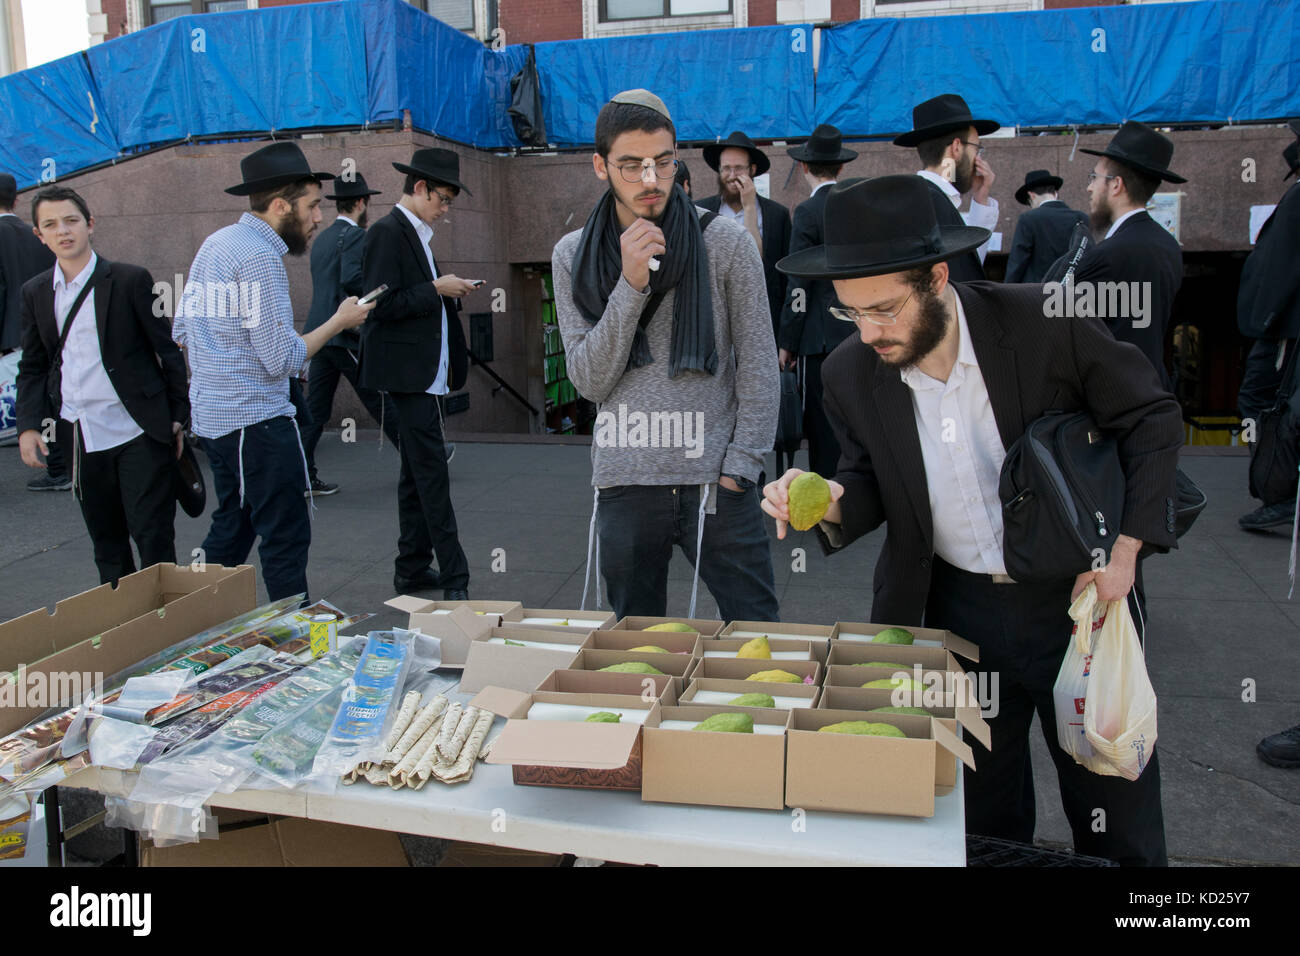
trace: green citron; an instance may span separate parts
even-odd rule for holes
[[[815,472],[803,472],[790,483],[788,491],[788,507],[792,528],[803,531],[810,529],[823,519],[831,503],[831,492],[827,481]]]
[[[621,718],[621,714],[603,711],[592,714],[585,718],[585,722],[593,722],[618,723]]]
[[[570,626],[569,620],[565,619],[566,620],[559,621],[557,626]]]
[[[728,702],[729,705],[774,708],[776,703],[771,695],[760,693],[749,693],[736,697]]]
[[[511,646],[527,646],[520,642],[515,641],[508,639],[504,639],[504,644]]]
[[[646,631],[659,631],[689,633],[698,633],[695,629],[685,624],[677,622],[669,622],[651,626],[644,629]]]
[[[905,714],[923,716],[928,716],[928,712],[922,708],[906,706],[886,706],[884,707],[874,708],[869,712],[874,712],[896,714]]]
[[[693,728],[693,730],[704,731],[746,733],[754,733],[752,715],[731,713],[721,713],[712,715]]]
[[[845,721],[824,726],[819,728],[819,732],[836,733],[858,735],[870,735],[901,738],[906,738],[906,733],[891,724],[862,721]]]
[[[873,637],[872,643],[903,645],[911,645],[914,641],[914,635],[908,630],[897,627],[891,627],[881,631]]]
[[[760,671],[744,679],[752,681],[775,682],[802,684],[804,680],[796,675],[784,670],[776,669],[771,670]]]
[[[878,661],[876,662],[856,663],[850,666],[876,667],[897,668],[901,666],[896,662],[882,662]]]
[[[925,688],[923,684],[909,678],[885,678],[864,683],[861,687],[869,689],[904,689],[922,692]]]
[[[772,655],[768,638],[765,634],[754,638],[745,643],[739,650],[736,656],[743,659],[770,659]]]
[[[632,673],[658,675],[662,675],[665,673],[651,665],[640,662],[621,662],[598,669],[601,671],[623,673]]]
[[[653,645],[642,645],[636,647],[630,648],[630,651],[649,653],[669,653],[666,649]]]

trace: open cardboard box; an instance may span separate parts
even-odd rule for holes
[[[690,705],[659,705],[649,716],[642,730],[644,757],[642,796],[643,801],[780,809],[784,804],[784,786],[786,735],[793,711]],[[670,726],[685,721],[694,726],[713,714],[730,712],[751,714],[756,728],[755,733],[706,732]],[[777,732],[763,733],[756,729],[761,726],[772,728]]]
[[[715,620],[682,618],[631,616],[620,619],[608,629],[642,631],[652,626],[667,623],[675,623],[684,624],[696,630],[701,637],[706,638],[716,636],[723,626],[723,622]],[[686,633],[684,632],[651,632],[655,633]]]
[[[765,659],[738,659],[701,658],[692,676],[698,679],[716,679],[746,681],[751,675],[768,670],[782,670],[802,678],[802,686],[819,686],[822,682],[822,664],[818,661],[796,661],[788,660],[776,661]],[[769,692],[772,687],[778,688],[800,686],[795,684],[760,681],[747,681],[752,690]]]
[[[740,638],[743,642],[758,636],[767,635],[769,639],[780,638],[790,638],[810,640],[815,644],[820,643],[824,647],[832,636],[833,626],[753,621],[734,621],[729,623],[717,634],[717,638]],[[821,660],[825,661],[824,650]]]
[[[613,611],[590,611],[567,609],[530,608],[522,607],[517,610],[508,611],[503,616],[503,625],[508,624],[534,628],[556,629],[573,633],[587,633],[594,630],[612,627],[616,619]],[[569,620],[569,624],[558,623]]]
[[[523,612],[520,602],[474,600],[461,602],[431,601],[408,595],[403,595],[387,600],[385,605],[409,614],[408,628],[439,638],[441,643],[441,668],[462,669],[466,663],[471,644],[492,628],[500,625],[507,614]]]
[[[639,652],[587,647],[580,651],[569,667],[576,670],[598,671],[607,666],[627,662],[639,662],[648,664],[673,678],[673,690],[679,697],[694,672],[698,659],[684,654]]]
[[[833,627],[831,636],[832,648],[838,643],[851,646],[867,644],[875,648],[887,647],[946,648],[973,661],[978,661],[978,647],[946,630],[909,626],[854,622],[838,622]],[[914,635],[913,645],[876,644],[871,641],[874,636],[892,627],[901,627]]]
[[[121,578],[116,588],[106,584],[58,602],[52,612],[42,608],[0,624],[0,682],[13,681],[21,664],[30,683],[41,672],[46,687],[65,687],[67,675],[88,675],[92,687],[95,674],[103,680],[174,644],[257,607],[255,568],[245,565],[231,568],[208,564],[201,570],[161,563]],[[0,707],[0,739],[26,726],[48,710],[48,706]]]
[[[697,658],[701,656],[702,639],[698,634],[682,632],[657,632],[647,635],[639,631],[609,629],[592,632],[585,647],[592,649],[628,651],[640,646],[657,646],[673,654]]]
[[[140,850],[140,866],[145,867],[308,867],[327,866],[350,867],[363,866],[406,867],[410,864],[396,832],[289,817],[263,818],[243,821],[230,828],[221,822],[218,838],[160,848],[145,839]]]
[[[563,629],[541,629],[502,625],[482,632],[470,643],[459,688],[463,693],[475,693],[491,684],[528,692],[554,670],[568,668],[588,639],[587,633],[565,633]],[[504,640],[520,642],[526,646],[505,645]],[[527,646],[527,642],[554,645],[545,647]]]
[[[956,756],[974,770],[973,752],[942,721],[915,715],[866,714],[850,710],[815,709],[791,711],[787,742],[785,801],[788,807],[920,817],[933,817],[940,749]],[[834,723],[860,720],[891,724],[907,734],[906,739],[819,732],[821,727]]]
[[[817,707],[821,709],[867,712],[866,716],[857,719],[873,720],[899,715],[868,713],[880,707],[893,706],[892,691],[884,689],[868,689],[857,687],[827,686],[823,688]],[[935,706],[925,708],[930,716],[942,723],[949,732],[960,739],[960,728],[965,727],[986,748],[991,749],[991,731],[977,706]],[[957,763],[951,754],[941,748],[936,752],[936,787],[953,787],[956,782]]]
[[[766,712],[815,707],[820,699],[820,689],[817,685],[772,684],[736,679],[697,678],[691,680],[685,692],[679,696],[680,703],[707,706],[720,706],[752,712]],[[742,694],[767,693],[775,699],[775,708],[751,707],[729,704],[730,700]]]
[[[934,643],[927,645],[891,645],[832,640],[828,657],[825,681],[826,686],[860,687],[863,683],[891,677],[905,670],[908,677],[926,686],[916,706],[979,707],[975,684],[955,655],[978,661],[979,648],[949,632],[917,628],[914,632],[919,638],[925,633]],[[865,667],[860,665],[877,662],[890,665],[886,667]],[[877,627],[873,625],[853,625],[857,627]]]
[[[770,661],[773,667],[781,667],[783,661],[815,661],[825,664],[827,657],[827,641],[819,638],[795,638],[771,636],[768,641],[772,657],[761,659]],[[761,660],[758,658],[738,658],[737,654],[752,638],[722,636],[702,641],[701,656],[705,659],[736,659]]]
[[[486,687],[473,698],[471,704],[507,718],[507,724],[496,739],[485,762],[511,766],[515,784],[588,789],[640,790],[642,783],[642,724],[659,704],[656,698],[647,700],[622,678],[637,675],[587,673],[584,677],[547,679],[554,686],[586,686],[579,693],[539,690],[529,693],[494,686]],[[625,716],[634,712],[639,720],[614,723],[594,723],[579,719],[528,719],[534,705],[550,705],[617,712]]]
[[[663,675],[628,674],[566,669],[554,671],[533,689],[538,692],[581,694],[599,693],[638,696],[648,704],[657,700],[669,705],[677,703],[674,677]]]

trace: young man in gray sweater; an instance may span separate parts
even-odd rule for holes
[[[610,185],[583,227],[561,238],[553,253],[554,292],[569,376],[581,394],[598,405],[592,448],[595,501],[589,545],[597,540],[597,563],[617,615],[664,616],[667,608],[667,570],[676,543],[696,568],[688,616],[694,616],[699,579],[711,590],[723,620],[778,621],[770,548],[755,487],[765,451],[773,446],[779,402],[779,382],[761,258],[751,238],[738,223],[699,210],[675,184],[675,129],[663,100],[643,89],[618,94],[602,108],[596,123],[595,174]]]

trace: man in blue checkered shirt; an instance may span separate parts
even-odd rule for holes
[[[301,337],[295,331],[283,254],[302,256],[320,219],[321,181],[333,175],[312,171],[297,144],[284,142],[262,148],[241,161],[242,183],[225,191],[250,198],[251,211],[207,238],[193,261],[173,326],[173,336],[189,358],[192,426],[210,460],[217,507],[202,547],[205,561],[228,566],[244,563],[257,537],[264,579],[270,600],[308,592],[306,569],[310,537],[306,466],[289,391],[289,379],[300,375],[308,359],[338,333],[360,326],[373,306],[347,297],[326,323]]]

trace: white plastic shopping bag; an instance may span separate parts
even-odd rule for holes
[[[1069,610],[1070,617],[1075,621],[1069,646],[1062,662],[1054,688],[1054,706],[1059,744],[1065,752],[1081,764],[1092,769],[1093,752],[1086,735],[1083,721],[1088,686],[1091,675],[1093,636],[1102,628],[1109,605],[1097,602],[1095,585],[1091,583],[1074,600]]]

